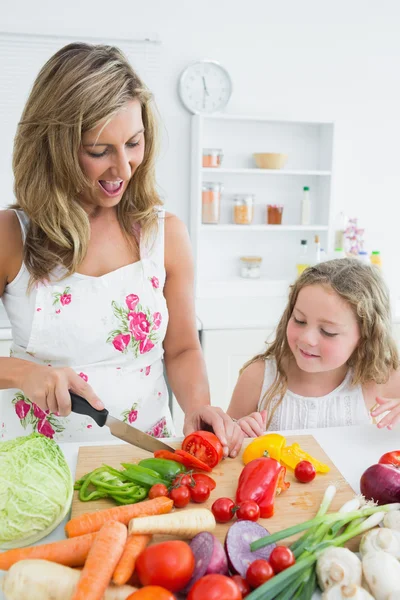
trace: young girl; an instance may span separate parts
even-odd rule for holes
[[[371,418],[386,413],[377,426],[392,428],[400,419],[400,386],[399,355],[390,331],[391,327],[389,298],[387,290],[378,269],[351,258],[328,261],[306,269],[291,288],[288,304],[277,328],[275,340],[265,352],[254,357],[241,370],[228,411],[229,415],[238,420],[243,432],[250,437],[261,435],[266,429],[277,430],[355,425],[373,422]]]

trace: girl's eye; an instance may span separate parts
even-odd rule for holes
[[[325,336],[330,337],[334,337],[338,335],[337,333],[330,333],[322,329],[321,330],[321,331]]]
[[[294,322],[299,325],[303,325],[307,323],[304,321],[302,321],[296,318],[296,317],[292,317],[294,318]]]

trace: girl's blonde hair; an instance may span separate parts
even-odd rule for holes
[[[385,383],[393,370],[399,367],[399,358],[396,344],[391,334],[391,320],[389,294],[378,268],[365,264],[354,258],[347,258],[328,261],[306,269],[290,288],[288,303],[277,327],[275,339],[264,353],[258,354],[245,364],[240,372],[257,360],[267,360],[273,358],[276,362],[276,375],[273,383],[261,400],[262,407],[268,410],[268,428],[276,409],[282,400],[287,390],[287,378],[284,365],[294,358],[288,344],[286,330],[300,291],[304,287],[312,285],[321,285],[331,289],[347,302],[353,310],[358,322],[360,331],[360,339],[356,348],[346,363],[352,370],[352,385],[373,381],[377,383]],[[273,408],[269,410],[274,398],[278,398]]]
[[[162,204],[155,188],[154,166],[156,147],[156,122],[150,106],[151,95],[120,50],[112,46],[72,43],[62,48],[44,65],[35,81],[18,126],[14,144],[13,165],[15,179],[14,190],[17,201],[12,208],[23,209],[30,221],[24,248],[24,261],[31,275],[31,283],[45,279],[58,264],[66,268],[65,276],[74,273],[86,254],[89,242],[90,228],[88,216],[77,200],[79,192],[93,185],[83,173],[78,161],[78,153],[84,133],[96,127],[105,119],[110,119],[129,101],[136,98],[140,102],[145,133],[145,147],[143,161],[130,181],[117,208],[117,214],[122,230],[136,244],[133,228],[135,223],[139,225],[145,238],[157,227],[157,212],[154,207]]]

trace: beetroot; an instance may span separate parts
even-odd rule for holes
[[[195,559],[195,568],[191,579],[185,588],[181,593],[187,593],[196,581],[205,575],[210,574],[217,574],[228,575],[228,563],[224,548],[217,538],[212,534],[208,532],[202,532],[195,536],[190,543]]]
[[[234,523],[229,529],[225,541],[225,548],[228,558],[229,569],[232,573],[236,573],[245,578],[248,567],[254,560],[259,559],[268,560],[272,551],[277,545],[274,543],[252,552],[249,545],[256,540],[269,535],[269,532],[263,527],[257,523],[246,520],[241,520]]]
[[[376,464],[371,466],[362,474],[360,482],[360,492],[368,499],[372,499],[380,505],[397,502],[400,502],[400,469],[390,464]]]

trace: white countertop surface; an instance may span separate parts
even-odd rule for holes
[[[377,462],[381,455],[387,452],[398,448],[400,442],[398,429],[393,431],[381,430],[371,425],[355,427],[344,427],[290,431],[284,433],[288,435],[304,435],[309,434],[313,435],[354,490],[359,494],[359,483],[361,474],[371,465]],[[101,445],[101,442],[95,444],[91,442],[82,444],[72,443],[60,444],[74,477],[75,474],[79,446]],[[42,542],[56,541],[64,538],[64,527],[66,519]],[[181,438],[170,439],[164,441],[180,441]],[[320,598],[320,594],[315,594],[314,599]],[[0,600],[5,600],[4,596],[0,593]],[[121,443],[119,440],[114,443]]]

